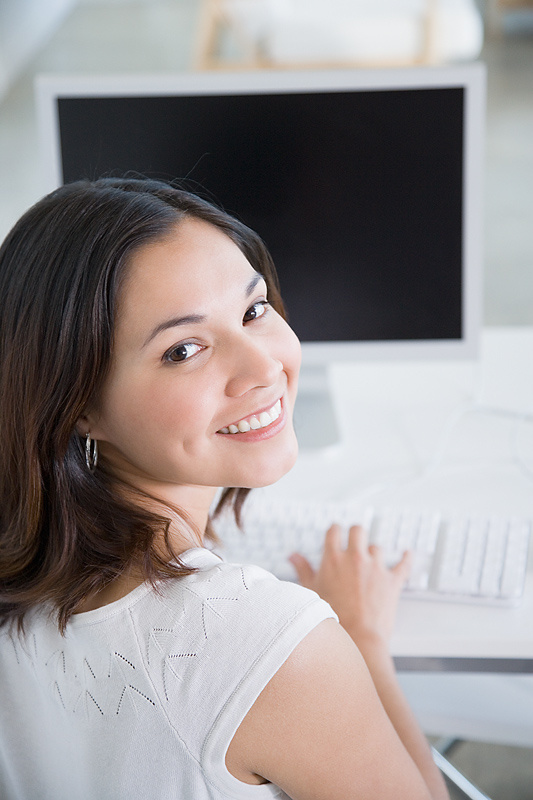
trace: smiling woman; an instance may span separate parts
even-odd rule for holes
[[[146,491],[146,474],[130,482],[131,472],[143,469],[103,436],[98,470],[88,474],[85,468],[87,437],[100,439],[90,426],[97,411],[100,425],[114,412],[117,428],[136,453],[148,443],[148,453],[161,489],[174,454],[154,452],[180,426],[187,405],[193,413],[212,398],[212,388],[203,369],[198,380],[205,384],[195,388],[190,363],[174,365],[176,328],[167,329],[168,318],[206,311],[206,301],[190,297],[191,308],[183,309],[187,296],[180,288],[190,274],[196,275],[194,251],[182,254],[189,262],[173,266],[177,251],[190,226],[201,225],[209,243],[207,252],[200,243],[198,256],[208,260],[220,244],[235,253],[246,285],[257,275],[262,277],[262,296],[268,290],[274,318],[294,338],[280,316],[283,311],[272,262],[259,237],[238,222],[199,198],[156,182],[105,180],[63,187],[30,209],[8,236],[1,251],[0,293],[2,298],[0,391],[2,398],[0,465],[2,484],[2,615],[20,620],[37,598],[53,600],[62,628],[78,604],[124,574],[127,567],[141,560],[143,577],[151,579],[191,571],[180,566],[179,554],[169,537],[168,508],[131,501],[131,494]],[[195,536],[206,527],[203,518],[199,530],[186,505],[171,510],[181,516],[183,536]],[[202,279],[212,295],[212,307],[225,308],[222,283],[215,286],[204,271]],[[239,288],[239,325],[251,304],[242,284]],[[183,398],[179,410],[166,393],[179,382],[191,385],[173,392]],[[224,500],[242,502],[245,484],[232,483],[239,490],[226,493]],[[152,447],[144,433],[151,424],[159,430]],[[241,414],[229,410],[218,408],[221,423]],[[118,382],[125,382],[122,408],[111,404],[121,389]],[[110,460],[121,464],[123,471],[114,472]],[[216,355],[227,350],[220,337]],[[121,477],[127,481],[120,492],[115,491]],[[160,256],[162,284],[156,282]],[[163,489],[162,504],[173,499]],[[187,332],[193,333],[194,321],[189,319]],[[42,531],[47,530],[45,555]],[[180,445],[186,452],[189,438]],[[209,355],[216,347],[203,348]],[[166,546],[161,550],[161,532]]]
[[[281,582],[255,566],[226,564],[210,550],[210,512],[217,488],[225,487],[218,505],[232,504],[237,518],[248,489],[273,483],[291,468],[298,452],[292,421],[300,357],[299,343],[285,320],[272,259],[256,234],[209,203],[169,185],[153,181],[111,179],[67,185],[41,200],[14,226],[0,252],[0,797],[15,800],[51,797],[88,800],[174,797],[208,799],[267,797],[387,800],[447,797],[424,740],[402,698],[387,649],[399,591],[408,571],[408,556],[389,571],[360,528],[350,530],[348,549],[341,549],[335,525],[327,532],[323,564],[316,574],[302,557],[293,556],[303,586]]]
[[[183,509],[197,508],[202,496],[201,512],[192,516],[198,530],[203,530],[216,487],[223,485],[249,488],[274,482],[292,467],[298,450],[291,422],[300,358],[299,342],[285,321],[267,302],[267,283],[227,234],[202,220],[190,218],[181,221],[163,240],[144,245],[132,255],[119,305],[110,370],[98,397],[77,422],[81,437],[89,430],[107,464],[122,480]],[[246,434],[242,431],[246,418],[265,421],[268,415],[269,425]],[[230,426],[242,430],[238,437],[219,435]],[[268,413],[281,402],[282,411],[275,422]]]

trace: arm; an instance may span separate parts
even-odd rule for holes
[[[388,642],[392,633],[399,594],[410,568],[410,557],[408,553],[391,571],[384,566],[380,547],[368,547],[368,538],[365,531],[357,525],[350,530],[347,549],[343,550],[340,543],[340,529],[332,525],[326,536],[324,556],[319,570],[315,573],[304,557],[295,554],[292,560],[302,584],[313,589],[329,602],[338,615],[340,622],[357,646],[365,661],[382,704],[398,736],[420,771],[433,797],[439,800],[449,798],[442,776],[435,765],[427,742],[410,709],[398,683],[393,662],[388,649]]]
[[[296,800],[445,800],[447,794],[423,737],[411,716],[397,684],[382,632],[391,625],[399,589],[408,566],[406,561],[394,571],[385,570],[376,552],[369,553],[359,529],[352,529],[348,551],[340,550],[338,528],[328,531],[324,559],[319,571],[315,574],[305,560],[295,559],[303,583],[318,591],[332,604],[350,635],[333,620],[323,621],[301,642],[267,685],[242,722],[227,750],[226,764],[231,773],[244,782],[255,783],[266,780],[275,783]],[[361,639],[361,653],[352,640],[356,636]],[[367,609],[369,596],[373,596],[371,612]],[[366,611],[358,607],[362,596]],[[377,609],[379,625],[373,616]]]

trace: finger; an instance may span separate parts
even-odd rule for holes
[[[353,552],[357,552],[361,554],[367,554],[368,550],[368,534],[366,530],[358,524],[349,528],[348,541],[347,549]]]
[[[368,545],[368,551],[373,558],[382,565],[384,562],[384,558],[383,551],[382,547],[374,544]]]
[[[297,573],[299,583],[306,588],[310,588],[312,584],[315,574],[315,572],[308,560],[304,556],[299,553],[294,553],[290,555],[288,560],[292,563]]]
[[[324,551],[332,552],[341,550],[341,527],[337,524],[333,524],[327,531],[325,537],[324,547]]]
[[[412,565],[412,555],[411,551],[405,551],[401,559],[391,570],[395,575],[402,583],[408,578],[411,571]]]

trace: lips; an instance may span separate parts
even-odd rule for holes
[[[277,420],[281,413],[281,400],[277,400],[272,407],[259,413],[254,414],[219,430],[218,433],[223,434],[235,435],[241,433],[246,433],[252,430],[259,430],[267,427]]]

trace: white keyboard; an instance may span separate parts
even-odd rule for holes
[[[419,512],[412,510],[361,510],[349,505],[334,503],[269,502],[251,497],[245,505],[243,512],[244,535],[237,527],[231,515],[224,514],[215,521],[214,526],[224,545],[218,550],[225,560],[255,564],[272,572],[282,580],[296,580],[296,573],[287,558],[294,551],[304,554],[316,568],[320,561],[325,533],[332,522],[341,524],[345,538],[350,524],[362,524],[369,532],[369,542],[382,546],[387,564],[391,566],[399,560],[406,549],[413,551],[413,567],[403,594],[414,598],[501,605],[518,605],[522,596],[525,582],[531,522],[514,518],[470,516],[447,517],[437,512]]]

